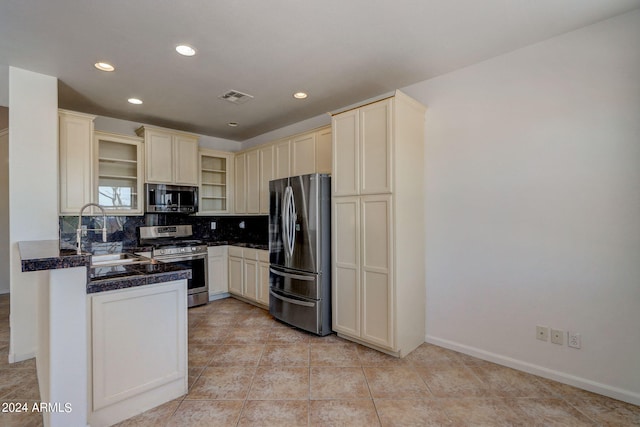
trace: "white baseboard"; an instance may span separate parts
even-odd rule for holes
[[[425,335],[425,342],[439,346],[475,357],[484,360],[536,375],[576,387],[595,393],[640,406],[640,394],[586,379],[526,362],[451,341],[438,338],[433,336]]]
[[[216,300],[222,299],[230,297],[230,294],[227,292],[223,292],[225,293],[214,294],[210,294],[209,297],[209,302]]]
[[[30,352],[32,353],[21,354],[9,353],[8,358],[9,363],[14,363],[19,362],[30,359],[35,358],[36,356],[35,352]]]

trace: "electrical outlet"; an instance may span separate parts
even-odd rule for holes
[[[245,222],[243,221],[242,220],[239,224],[239,228],[244,229],[245,227]]]
[[[567,344],[568,346],[573,348],[580,349],[581,347],[581,337],[580,333],[570,331],[569,333],[568,331],[568,340]]]
[[[217,226],[217,225],[216,221],[211,221],[210,226],[211,230],[216,230]]]
[[[536,326],[536,339],[544,341],[548,341],[549,333],[549,328],[545,326]]]
[[[562,345],[563,345],[564,341],[564,331],[555,329],[551,329],[551,342],[555,344]]]

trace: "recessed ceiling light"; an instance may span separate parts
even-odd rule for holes
[[[228,126],[233,127],[237,127],[238,125],[238,123],[236,122],[230,122],[229,121]]]
[[[194,56],[196,52],[195,49],[190,46],[186,45],[180,45],[176,47],[176,51],[180,54],[184,56]]]
[[[94,64],[95,68],[102,71],[110,72],[115,70],[114,66],[111,65],[111,64],[104,62],[98,62]]]
[[[297,92],[293,94],[293,97],[297,99],[304,99],[308,97],[308,94],[304,92]]]
[[[128,102],[132,104],[139,105],[143,103],[143,101],[137,98],[130,98],[129,97]]]

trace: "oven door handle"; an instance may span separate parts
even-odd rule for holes
[[[306,281],[314,281],[316,277],[306,276],[282,272],[274,269],[270,267],[270,272],[277,275],[282,277],[289,278]]]
[[[170,263],[178,261],[192,260],[205,259],[207,258],[207,254],[200,254],[196,255],[189,255],[185,256],[169,257],[163,258],[165,257],[156,258],[152,258],[156,261],[162,263]]]
[[[270,295],[274,296],[273,297],[292,304],[308,307],[314,307],[315,303],[297,300],[290,298],[277,294],[272,290],[270,290]]]

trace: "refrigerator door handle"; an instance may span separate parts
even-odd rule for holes
[[[301,301],[289,298],[279,295],[270,290],[270,293],[273,297],[292,304],[304,306],[309,307],[314,307],[315,303],[303,301]]]
[[[283,242],[286,256],[291,257],[294,251],[295,239],[295,233],[296,213],[293,189],[291,186],[287,186],[284,192],[283,198],[282,211]]]
[[[308,281],[314,281],[315,277],[300,275],[282,272],[274,269],[270,267],[270,272],[276,275],[281,276],[286,278],[290,278],[299,280]]]

